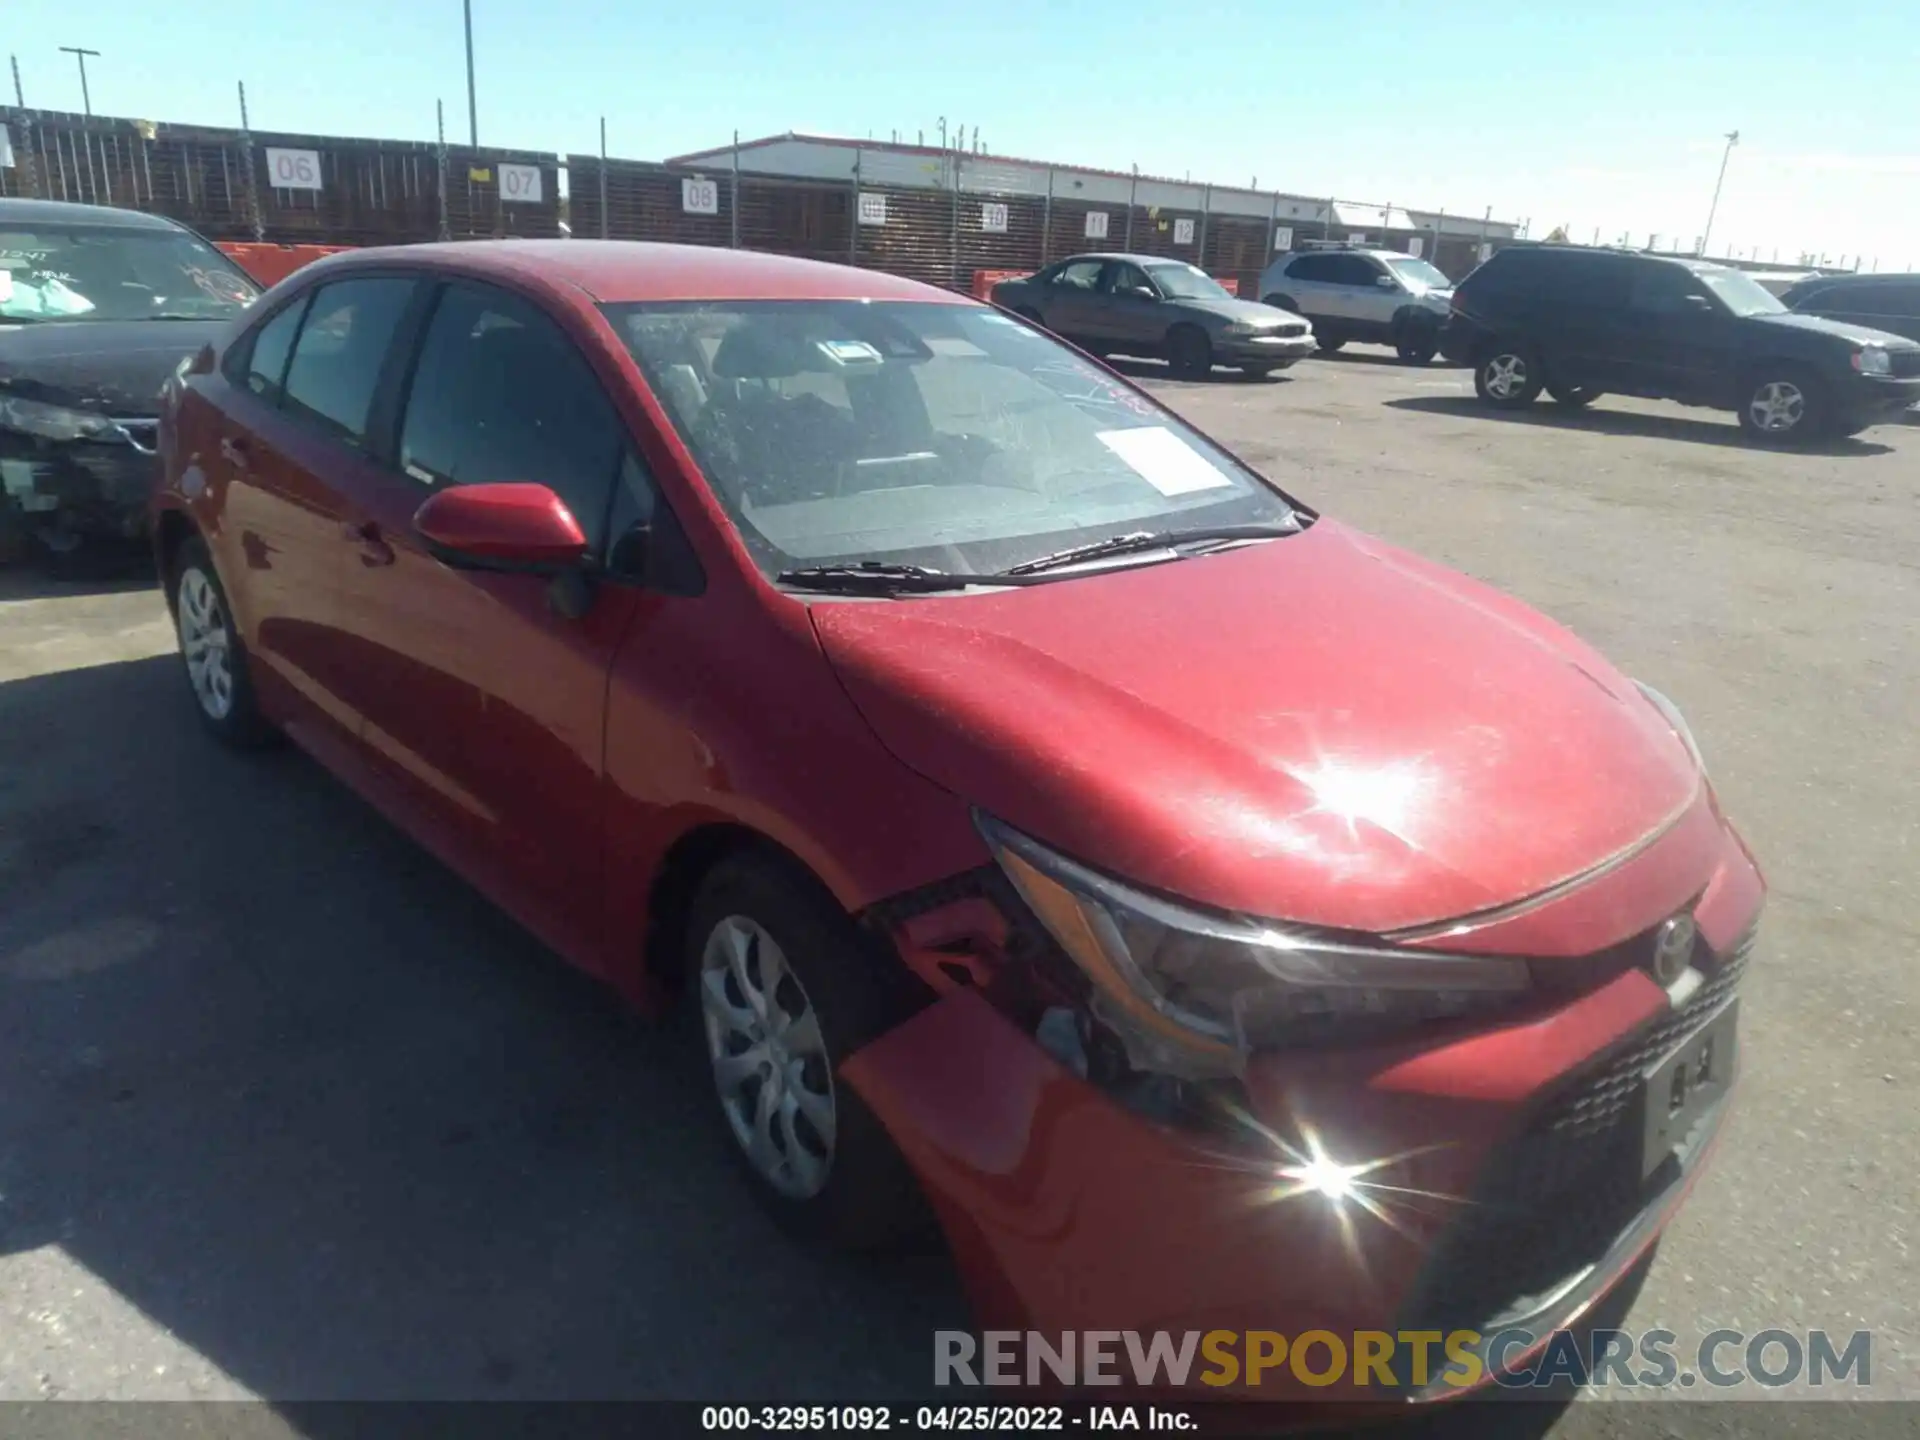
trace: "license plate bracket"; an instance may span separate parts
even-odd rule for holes
[[[1651,1175],[1676,1153],[1690,1150],[1698,1123],[1724,1098],[1735,1074],[1738,1002],[1733,1000],[1644,1071],[1642,1176]]]

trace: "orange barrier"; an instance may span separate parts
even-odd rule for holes
[[[1216,281],[1231,294],[1238,296],[1240,292],[1240,283],[1237,277],[1213,276]]]
[[[990,300],[993,286],[1005,280],[1025,278],[1034,272],[1024,270],[977,270],[973,272],[971,293],[974,298],[984,301]]]
[[[217,242],[217,247],[261,285],[271,286],[316,259],[356,247],[303,244],[284,244],[237,242]]]

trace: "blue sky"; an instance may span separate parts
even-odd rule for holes
[[[935,6],[865,0],[783,4],[770,0],[474,0],[481,141],[560,150],[594,150],[603,113],[612,154],[649,159],[786,129],[878,137],[964,123],[997,152],[1266,187],[1531,220],[1535,237],[1565,224],[1574,238],[1692,243],[1704,224],[1726,131],[1740,129],[1714,231],[1715,247],[1876,256],[1882,269],[1920,266],[1920,28],[1895,5],[1633,0],[1484,7],[1374,0],[1221,0],[1178,7],[1135,0],[978,0]],[[445,101],[450,139],[465,137],[466,112],[460,0],[331,0],[324,5],[159,6],[150,0],[7,0],[1,33],[20,61],[29,105],[78,110],[78,73],[60,44],[100,49],[88,72],[96,111],[168,121],[236,124],[235,81],[245,79],[256,128],[431,139],[436,97]]]

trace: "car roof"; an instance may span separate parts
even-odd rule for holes
[[[1871,272],[1873,273],[1817,274],[1807,275],[1795,282],[1796,287],[1860,286],[1865,287],[1886,283],[1909,283],[1920,280],[1920,272]]]
[[[338,274],[352,270],[402,264],[483,278],[526,278],[574,287],[596,303],[773,299],[893,300],[977,304],[965,295],[878,271],[780,255],[707,246],[586,239],[528,239],[467,241],[365,248],[330,256],[297,273]]]
[[[1059,265],[1090,260],[1126,262],[1142,266],[1157,264],[1181,264],[1190,266],[1194,263],[1178,256],[1153,255],[1128,252],[1081,252],[1063,258],[1047,268],[1055,268]]]
[[[0,224],[36,224],[81,225],[99,228],[118,228],[136,230],[184,230],[183,226],[168,217],[108,206],[0,196]]]

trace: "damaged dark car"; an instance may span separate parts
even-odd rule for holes
[[[259,287],[210,243],[171,219],[108,207],[0,198],[0,558],[34,553],[55,562],[105,544],[141,541],[145,533],[147,500],[158,468],[156,437],[162,387],[182,362],[215,337],[258,296]]]

